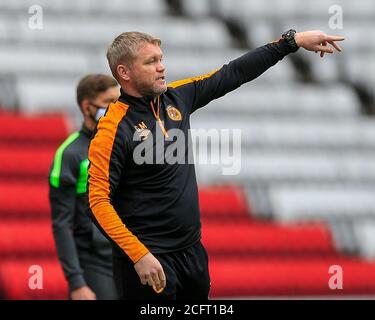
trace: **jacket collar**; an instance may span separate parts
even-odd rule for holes
[[[91,139],[93,132],[94,131],[89,130],[83,122],[80,132],[80,133],[84,134],[84,135],[90,139]]]
[[[155,98],[153,96],[135,97],[128,94],[121,88],[120,91],[121,94],[119,98],[120,101],[126,104],[130,104],[130,107],[137,107],[141,106],[142,107],[147,106],[149,109],[151,101]]]

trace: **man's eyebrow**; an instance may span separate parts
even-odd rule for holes
[[[154,54],[150,54],[149,56],[145,57],[145,60],[147,60],[157,57],[161,57],[162,59],[163,55],[162,53],[160,54],[156,53]]]

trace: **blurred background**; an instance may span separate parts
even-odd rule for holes
[[[240,174],[224,176],[219,165],[197,165],[203,228],[203,241],[209,253],[212,285],[211,298],[342,298],[346,297],[375,298],[375,99],[375,2],[371,0],[145,0],[112,0],[107,2],[96,0],[1,0],[0,5],[0,293],[4,299],[66,299],[67,288],[53,243],[48,195],[48,173],[56,149],[71,132],[79,128],[82,119],[75,101],[75,89],[80,78],[89,73],[110,73],[105,56],[106,50],[113,38],[122,32],[138,30],[162,38],[168,81],[203,74],[219,67],[249,50],[279,38],[284,31],[294,27],[297,31],[320,29],[327,33],[346,36],[342,54],[326,55],[322,60],[318,54],[300,51],[288,57],[257,79],[207,106],[192,116],[192,128],[230,128],[243,130]],[[33,264],[43,268],[43,290],[31,290],[29,284]],[[343,289],[332,289],[332,282],[339,288],[341,269]]]

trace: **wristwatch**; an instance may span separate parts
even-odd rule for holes
[[[296,30],[292,29],[290,29],[282,34],[282,38],[285,40],[289,47],[291,51],[292,52],[296,52],[299,48],[299,47],[296,42],[295,39]]]

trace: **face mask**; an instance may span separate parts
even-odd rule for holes
[[[105,112],[106,112],[106,108],[98,108],[96,113],[95,116],[95,121],[97,121],[98,122],[101,117],[104,116]]]

